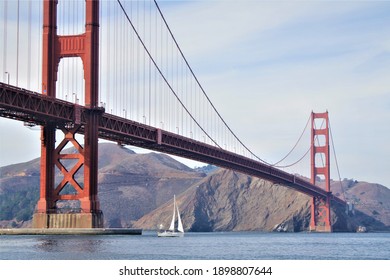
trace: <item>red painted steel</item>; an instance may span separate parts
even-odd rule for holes
[[[42,128],[41,163],[41,193],[37,209],[38,213],[47,213],[53,211],[58,200],[70,200],[79,199],[81,211],[87,213],[100,212],[97,194],[98,144],[98,127],[102,112],[98,105],[98,98],[99,18],[99,1],[93,0],[86,0],[86,18],[85,33],[80,35],[57,36],[57,0],[44,1],[43,38],[43,47],[42,94],[52,98],[56,98],[56,86],[58,67],[60,60],[65,57],[80,57],[83,63],[85,86],[85,105],[84,116],[81,116],[81,109],[76,105],[71,108],[63,106],[66,111],[72,111],[73,123],[77,126],[71,130],[66,130],[66,123],[54,120],[46,119]],[[72,143],[78,152],[77,156],[78,162],[72,170],[67,170],[59,160],[75,157],[73,154],[61,155],[62,150],[68,142]],[[82,129],[84,134],[84,148],[76,142],[74,136],[81,127],[76,125],[81,123],[81,117],[85,117]],[[57,148],[55,148],[55,128],[61,128],[65,134],[65,138]],[[54,174],[55,164],[65,177],[58,187],[54,187]],[[61,190],[69,183],[77,190],[77,195],[60,195]],[[84,167],[84,182],[83,189],[75,179],[75,175],[82,166]]]
[[[63,128],[62,130],[65,136],[61,143],[57,147],[55,150],[54,157],[55,164],[62,174],[64,179],[55,187],[53,197],[55,201],[62,200],[77,200],[83,192],[83,188],[76,179],[75,175],[80,169],[84,164],[84,150],[82,146],[78,142],[75,137],[77,133],[81,126],[80,125],[69,129]],[[61,192],[68,183],[78,192],[75,194],[61,194]],[[63,150],[69,142],[72,144],[74,149],[74,153],[66,154],[62,153]],[[69,171],[65,166],[67,160],[72,160],[76,161]]]
[[[312,121],[311,136],[311,184],[315,185],[317,180],[318,176],[322,176],[325,183],[325,190],[327,194],[325,197],[313,196],[311,206],[311,214],[310,229],[313,231],[323,231],[330,232],[332,231],[330,202],[332,197],[330,189],[330,170],[329,125],[329,119],[328,112],[322,113],[316,113],[312,112],[311,123]],[[323,124],[326,128],[316,128],[315,121],[323,119]],[[316,159],[316,155],[320,155],[323,165],[321,166],[317,165]],[[323,136],[321,141],[320,136]]]
[[[62,124],[73,121],[74,114],[78,111],[74,109],[75,105],[61,100],[52,98],[41,94],[36,93],[20,88],[15,87],[0,83],[1,88],[0,95],[0,115],[4,117],[40,125],[44,125],[50,122]]]

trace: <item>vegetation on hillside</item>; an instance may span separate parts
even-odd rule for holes
[[[19,222],[20,221],[26,221],[32,219],[32,216],[39,197],[39,191],[32,188],[19,191],[11,192],[5,192],[0,195],[0,220],[10,220],[15,219]]]

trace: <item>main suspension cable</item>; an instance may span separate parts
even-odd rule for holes
[[[287,166],[278,166],[278,164],[287,158],[295,149],[299,143],[303,136],[309,124],[311,119],[311,115],[309,115],[309,117],[305,126],[305,127],[300,136],[293,147],[282,159],[277,162],[273,164],[272,165],[272,166],[277,167],[284,168],[292,166],[296,164],[300,161],[306,156],[308,152],[306,152],[304,156],[301,159],[294,163]]]
[[[305,158],[310,151],[311,149],[311,147],[309,147],[309,148],[302,157],[293,163],[289,164],[290,165],[281,166],[273,165],[273,167],[282,168],[286,168],[291,167],[297,164]]]

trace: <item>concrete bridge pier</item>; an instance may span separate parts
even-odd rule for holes
[[[100,211],[93,213],[45,213],[35,213],[33,216],[32,227],[35,228],[104,228],[103,217],[103,213]]]

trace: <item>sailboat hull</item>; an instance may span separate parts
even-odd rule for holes
[[[163,232],[159,232],[157,233],[158,237],[183,237],[184,235],[184,233],[182,232],[177,232],[165,231]]]

